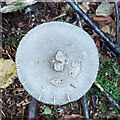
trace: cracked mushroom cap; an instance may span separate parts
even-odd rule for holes
[[[60,22],[47,22],[49,23],[44,23],[36,27],[29,31],[21,41],[16,54],[16,61],[17,73],[20,81],[23,85],[23,86],[29,94],[33,96],[37,100],[47,104],[62,105],[77,100],[83,96],[91,87],[96,78],[99,64],[99,61],[97,49],[92,38],[83,30],[76,26],[68,23]]]

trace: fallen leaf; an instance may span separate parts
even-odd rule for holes
[[[48,115],[46,114],[51,114],[52,111],[51,110],[49,107],[45,107],[44,112],[44,114]]]
[[[102,31],[106,33],[110,33],[110,25],[106,25],[106,26],[102,28]]]
[[[0,58],[0,88],[6,88],[11,84],[13,83],[13,79],[17,77],[16,71],[16,67],[14,62],[12,61],[14,60],[8,59],[10,60],[6,60],[2,58],[1,60]]]
[[[68,3],[65,7],[65,11],[67,12],[69,16],[72,16],[73,12],[72,6],[71,8],[69,4]]]
[[[116,26],[112,24],[107,24],[109,25],[104,25],[106,26],[101,28],[103,29],[101,29],[104,33],[108,33],[113,35],[114,37],[116,33]]]
[[[81,6],[82,5],[85,9],[86,7],[86,10],[89,10],[90,8],[88,2],[82,2]]]
[[[78,6],[86,13],[87,13],[87,9],[82,5],[79,4]]]
[[[84,119],[85,117],[81,115],[75,114],[71,114],[73,115],[66,115],[65,114],[64,119],[72,119],[70,120],[79,118],[81,119]]]
[[[106,17],[102,16],[94,16],[93,19],[95,21],[102,21],[107,24],[112,23],[110,22],[114,22],[114,21],[110,16]]]
[[[73,8],[70,7],[68,12],[69,16],[71,16],[72,18],[73,12]]]
[[[100,40],[96,39],[94,40],[96,45],[99,50],[100,48]]]
[[[110,15],[114,12],[114,5],[109,3],[110,2],[107,2],[103,1],[98,7],[96,11],[96,15],[99,16],[105,16],[106,17]]]

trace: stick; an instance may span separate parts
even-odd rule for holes
[[[56,16],[56,17],[51,19],[50,21],[53,21],[62,17],[66,16],[66,12],[63,13],[58,16]]]
[[[78,25],[81,29],[82,27],[82,25],[81,18],[78,13],[76,13],[76,17],[78,22]],[[75,0],[76,5],[77,4],[77,0]]]
[[[7,50],[6,51],[6,52],[9,58],[11,59],[12,58]]]
[[[93,109],[94,114],[95,113],[97,109],[95,98],[95,97],[92,93],[91,97],[91,101]]]
[[[96,32],[97,33],[103,38],[107,46],[119,57],[120,57],[120,47],[119,46],[114,44],[104,33],[104,32],[99,29],[90,19],[83,11],[80,7],[79,9],[79,6],[75,3],[71,2],[71,0],[66,0],[71,7],[81,16],[82,16],[85,21],[93,28]]]
[[[119,13],[117,1],[115,0],[115,6],[116,18],[116,41],[119,47]]]
[[[86,97],[86,93],[82,98],[84,111],[85,116],[87,120],[89,120],[89,115],[87,107],[87,103],[86,100],[87,102]]]
[[[98,87],[105,97],[107,97],[110,102],[120,111],[120,106],[115,102],[113,98],[111,98],[109,94],[101,87],[101,85],[95,82],[95,85]]]

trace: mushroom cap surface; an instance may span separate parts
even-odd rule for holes
[[[24,36],[19,45],[17,50],[16,57],[16,64],[17,72],[19,79],[26,91],[39,101],[47,104],[62,105],[77,100],[83,96],[91,87],[95,80],[97,75],[99,65],[99,61],[97,49],[92,38],[82,29],[74,25],[68,23],[62,22],[47,22],[49,23],[44,23],[36,27],[31,30]],[[62,51],[65,57],[66,57],[63,71],[56,71],[52,68],[54,67],[53,63],[57,64],[60,61],[55,61],[55,56],[58,51]],[[60,59],[62,59],[60,55],[59,54]],[[70,75],[70,71],[73,75]]]

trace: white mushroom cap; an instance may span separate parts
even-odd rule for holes
[[[29,31],[21,41],[16,54],[16,59],[17,73],[20,81],[23,85],[27,92],[31,94],[35,99],[44,103],[50,104],[61,105],[77,100],[81,97],[89,90],[96,78],[99,64],[99,61],[97,49],[92,38],[83,30],[76,26],[68,23],[60,22],[47,22],[49,23],[44,23],[36,27]],[[65,61],[62,67],[64,66],[64,69],[61,71],[56,71],[54,68],[54,64],[60,63],[62,64],[61,60]],[[55,58],[57,54],[58,56],[61,61],[57,61]]]

